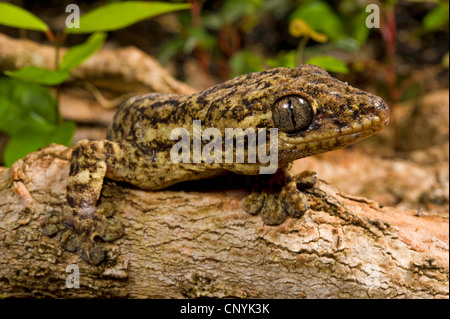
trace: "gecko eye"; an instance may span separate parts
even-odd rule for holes
[[[276,101],[273,108],[272,113],[273,122],[277,128],[286,133],[292,133],[299,132],[307,128],[312,123],[313,112],[310,103],[304,98],[298,95],[292,95],[283,97]]]

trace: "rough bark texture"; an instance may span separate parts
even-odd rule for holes
[[[125,185],[106,183],[101,200],[113,203],[117,210],[116,217],[121,219],[125,226],[125,236],[108,247],[108,260],[99,267],[91,266],[79,258],[77,254],[65,251],[59,247],[57,241],[42,234],[39,226],[47,211],[67,209],[65,190],[70,149],[56,145],[30,155],[16,163],[12,169],[0,168],[0,297],[106,297],[161,298],[205,297],[274,298],[448,298],[449,282],[448,219],[437,216],[417,216],[415,211],[401,212],[391,208],[380,208],[376,202],[339,193],[336,189],[322,181],[308,193],[311,208],[301,219],[289,219],[278,227],[264,226],[259,217],[246,214],[241,207],[240,201],[248,192],[244,189],[220,188],[207,191],[200,189],[189,191],[187,187],[155,192],[134,189]],[[77,264],[81,272],[79,289],[66,288],[67,264]]]

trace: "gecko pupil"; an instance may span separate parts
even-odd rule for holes
[[[288,100],[288,108],[291,113],[291,119],[292,125],[295,127],[296,126],[296,122],[295,117],[294,108],[292,104],[292,101],[290,100]]]
[[[289,134],[299,132],[304,130],[311,125],[313,113],[310,103],[304,97],[297,95],[292,95],[290,96],[286,96],[276,101],[272,110],[272,116],[275,126],[284,132]]]

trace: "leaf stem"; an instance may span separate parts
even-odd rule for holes
[[[55,37],[53,33],[50,29],[47,29],[45,32],[46,35],[49,41],[54,44],[55,42]]]
[[[308,41],[309,41],[309,36],[303,36],[297,48],[297,53],[296,64],[299,65],[303,63],[303,58],[304,50]]]
[[[57,33],[53,43],[55,48],[55,55],[54,66],[55,70],[59,70],[60,68],[60,51],[61,45],[64,41],[66,37],[66,33],[64,32],[62,33]],[[59,107],[60,94],[61,88],[61,84],[58,84],[55,88],[55,115],[56,125],[60,125],[63,121],[63,120]]]

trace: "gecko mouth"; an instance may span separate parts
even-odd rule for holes
[[[280,138],[288,147],[291,143],[293,147],[297,148],[301,145],[310,146],[319,144],[336,142],[337,146],[341,146],[353,143],[361,139],[375,134],[388,124],[389,120],[389,116],[386,114],[381,114],[381,116],[375,115],[369,118],[366,118],[364,123],[355,123],[351,126],[349,126],[338,131],[334,130],[327,134],[322,133],[316,134],[312,134],[308,136],[299,138],[299,137],[280,136]],[[323,136],[316,136],[321,135]]]
[[[319,153],[352,144],[360,140],[368,137],[380,131],[387,123],[389,119],[385,119],[382,123],[357,130],[350,130],[347,132],[342,132],[331,134],[328,136],[319,138],[309,137],[308,140],[288,137],[280,137],[286,148],[309,151],[313,153]]]

